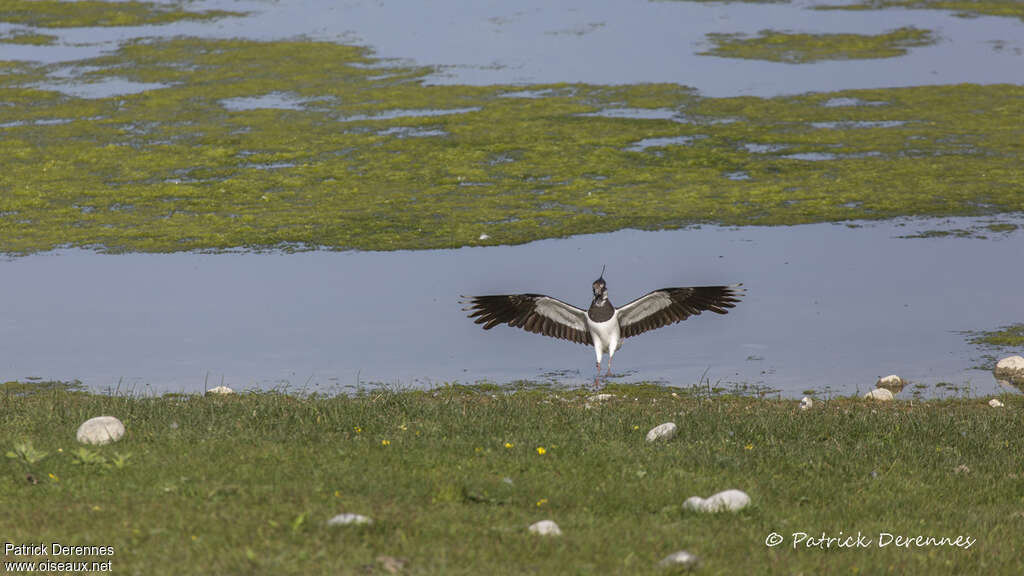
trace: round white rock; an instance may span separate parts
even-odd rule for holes
[[[659,562],[659,566],[663,568],[677,568],[687,570],[694,568],[697,565],[698,561],[697,557],[686,551],[678,551],[669,555]]]
[[[896,374],[892,374],[876,380],[876,388],[886,389],[895,394],[900,392],[904,388],[906,381]]]
[[[207,390],[206,394],[226,395],[235,393],[232,389],[226,386],[221,385],[214,388]]]
[[[373,520],[370,518],[359,514],[349,513],[342,513],[331,518],[327,521],[327,525],[331,526],[346,525],[365,525],[372,524]]]
[[[646,442],[654,442],[660,440],[669,440],[675,436],[678,428],[674,422],[669,422],[660,425],[653,428],[646,434]]]
[[[76,437],[79,442],[85,444],[103,445],[111,442],[115,442],[122,438],[125,433],[125,428],[121,421],[112,416],[98,416],[90,419],[81,424],[77,431]]]
[[[993,373],[998,383],[1006,387],[1013,386],[1024,392],[1024,357],[1018,356],[1009,356],[998,361]]]
[[[890,390],[883,388],[876,388],[867,393],[864,397],[868,399],[880,401],[892,401],[894,398],[893,394]]]
[[[708,512],[737,511],[744,508],[750,504],[750,498],[745,492],[735,489],[730,489],[715,494],[706,499],[696,496],[688,498],[683,504],[684,508],[704,512]]]
[[[550,520],[543,520],[529,526],[528,531],[535,534],[547,536],[559,536],[563,534],[555,522]]]

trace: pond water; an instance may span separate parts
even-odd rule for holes
[[[659,232],[625,231],[505,247],[393,253],[344,252],[118,255],[71,250],[0,261],[0,380],[34,378],[80,380],[92,390],[195,392],[217,385],[333,392],[374,382],[420,387],[443,382],[538,380],[574,386],[592,381],[592,350],[502,326],[486,333],[464,316],[458,295],[541,291],[585,308],[591,282],[605,263],[612,301],[620,305],[657,287],[744,282],[750,293],[727,317],[705,315],[627,341],[616,358],[617,381],[764,386],[794,397],[811,388],[849,394],[892,372],[927,386],[948,382],[985,392],[995,387],[990,373],[975,369],[980,355],[959,331],[992,329],[1024,318],[1023,231],[989,234],[987,239],[955,237],[898,238],[933,229],[985,228],[988,220],[958,219],[739,229],[708,227]],[[1024,83],[1024,23],[1015,18],[957,18],[951,12],[926,10],[818,11],[803,1],[781,4],[569,0],[557,3],[450,0],[438,3],[347,1],[274,2],[211,0],[189,6],[253,12],[246,17],[142,27],[49,29],[60,40],[53,46],[0,44],[1,58],[52,63],[88,59],[136,38],[180,36],[323,40],[368,46],[383,58],[437,67],[428,82],[465,84],[577,82],[604,84],[668,82],[694,87],[709,96],[760,95],[930,84]],[[791,64],[701,56],[710,33],[756,33],[764,28],[809,33],[882,33],[905,25],[934,30],[942,40],[898,58]],[[54,70],[46,84],[85,98],[131,93],[161,86],[123,80],[78,85],[68,67]],[[301,105],[281,95],[225,100],[229,109]],[[636,143],[639,149],[667,144],[655,138]],[[676,111],[646,110],[635,114],[675,115]],[[1024,227],[1020,215],[999,218]],[[0,23],[0,34],[23,27]]]
[[[660,287],[744,282],[748,295],[728,316],[707,314],[627,340],[615,359],[616,382],[660,381],[682,386],[698,384],[764,386],[794,397],[809,389],[845,395],[870,388],[877,377],[895,373],[930,388],[943,381],[984,393],[996,389],[991,373],[974,368],[980,355],[958,331],[992,329],[1024,318],[1024,266],[1024,217],[1000,217],[1019,227],[1011,232],[987,233],[988,220],[968,219],[738,228],[709,227],[653,232],[629,230],[510,246],[431,251],[117,255],[71,250],[0,261],[0,381],[30,378],[81,380],[89,389],[143,392],[198,391],[224,383],[232,387],[339,392],[370,383],[418,387],[447,382],[507,382],[524,379],[577,387],[593,380],[593,349],[500,326],[486,333],[464,315],[458,296],[538,291],[586,308],[592,283],[604,264],[612,302],[619,305]],[[940,237],[904,238],[924,231],[970,229],[985,231],[988,238]]]
[[[212,0],[189,4],[196,9],[219,9],[251,12],[249,16],[225,18],[210,22],[181,22],[158,26],[110,28],[47,29],[61,40],[53,46],[0,44],[4,59],[62,62],[95,56],[133,38],[185,35],[212,38],[237,37],[269,40],[303,38],[369,46],[380,57],[438,68],[428,80],[435,83],[484,84],[581,82],[599,84],[665,82],[694,87],[707,96],[772,95],[864,88],[967,83],[1024,83],[1024,23],[1015,18],[984,17],[962,18],[947,10],[830,11],[811,8],[828,2],[801,1],[779,4],[728,2],[566,0],[555,3],[538,0],[511,2],[482,2],[474,0],[447,0],[443,2],[334,1],[274,2]],[[799,33],[881,34],[902,27],[933,30],[940,39],[935,45],[913,48],[903,57],[866,60],[831,61],[800,65],[699,55],[710,47],[707,33],[755,35],[764,28]],[[79,94],[96,92],[70,83],[68,91]],[[12,27],[0,23],[0,34]]]

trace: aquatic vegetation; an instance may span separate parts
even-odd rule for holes
[[[20,29],[16,29],[0,34],[0,43],[31,45],[53,45],[57,39],[57,36],[35,32],[28,30]]]
[[[960,17],[991,16],[1015,17],[1024,19],[1024,5],[1018,0],[853,0],[850,4],[830,5],[821,4],[813,7],[820,10],[875,10],[889,8],[952,10]]]
[[[887,58],[902,56],[912,47],[934,44],[938,40],[931,31],[908,27],[904,27],[886,33],[874,35],[856,34],[806,34],[764,30],[754,37],[737,34],[707,34],[708,39],[714,44],[713,48],[700,54],[705,55],[796,63],[804,63],[825,60],[841,60]]]
[[[94,0],[78,0],[72,3],[62,0],[1,0],[0,5],[0,21],[47,28],[110,26],[134,26],[150,24],[160,24],[184,20],[206,20],[239,15],[244,13],[217,10],[201,11],[188,11],[183,6],[184,2],[159,3],[130,0],[113,2]]]
[[[1024,323],[1020,323],[1002,327],[998,329],[989,331],[976,331],[966,332],[969,342],[977,346],[988,349],[997,348],[1014,348],[1024,346]]]
[[[428,85],[422,81],[433,69],[383,63],[363,48],[305,41],[270,42],[176,38],[128,43],[113,53],[73,63],[47,66],[0,61],[0,253],[26,253],[71,245],[107,251],[151,251],[251,249],[420,249],[482,244],[511,244],[551,237],[634,228],[654,229],[695,224],[787,224],[910,215],[976,215],[1024,210],[1021,120],[1024,116],[1024,87],[963,85],[851,91],[773,98],[703,98],[687,87],[666,84],[493,86]],[[60,91],[77,85],[123,81],[160,84],[162,88],[98,98],[81,98]],[[620,109],[674,111],[646,119],[613,114]]]

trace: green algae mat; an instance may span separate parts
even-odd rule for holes
[[[662,229],[696,224],[771,225],[909,216],[979,215],[1024,210],[1024,87],[964,85],[851,91],[771,98],[706,98],[683,86],[658,84],[610,86],[576,84],[497,86],[430,85],[423,80],[434,70],[379,60],[363,48],[298,40],[272,42],[175,38],[132,42],[110,54],[59,66],[0,61],[0,253],[22,254],[75,245],[110,252],[252,249],[426,249],[482,244],[506,244],[625,228]],[[91,86],[101,97],[75,96]]]
[[[57,28],[108,26],[134,26],[171,23],[185,20],[196,21],[211,20],[228,16],[239,16],[244,13],[217,10],[201,11],[188,10],[184,2],[155,3],[132,0],[112,2],[95,0],[77,0],[72,3],[65,0],[0,0],[0,21],[34,27]]]
[[[753,37],[736,34],[708,34],[714,48],[700,54],[706,55],[796,63],[804,63],[827,60],[872,59],[898,57],[906,54],[910,48],[935,44],[938,40],[932,32],[910,27],[906,27],[875,35],[853,34],[802,34],[765,30]]]

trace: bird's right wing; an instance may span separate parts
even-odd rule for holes
[[[487,330],[503,323],[529,331],[582,344],[592,344],[591,337],[586,322],[586,312],[559,300],[539,294],[515,294],[470,297],[462,302],[469,305],[463,310],[473,312],[468,316]]]

